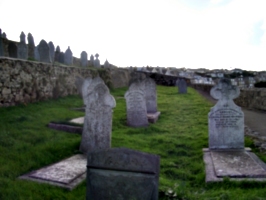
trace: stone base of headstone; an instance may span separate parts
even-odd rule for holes
[[[62,124],[53,123],[49,123],[48,126],[50,128],[57,130],[65,131],[66,132],[73,133],[82,134],[83,127],[75,126],[68,125]]]
[[[45,183],[57,186],[71,190],[84,180],[85,180],[86,176],[86,170],[87,160],[86,156],[82,155],[83,154],[78,154],[54,164],[51,165],[29,173],[21,176],[20,175],[19,179],[22,179],[34,181],[41,183]]]
[[[162,112],[158,112],[154,113],[147,113],[148,122],[151,123],[155,123],[158,119],[161,113]]]
[[[252,153],[250,148],[246,148],[242,150],[211,150],[207,148],[203,148],[203,153],[204,153],[203,157],[205,165],[205,170],[206,174],[205,181],[206,183],[223,181],[226,177],[233,181],[241,181],[245,180],[250,181],[266,181],[266,164],[259,159],[254,153]]]

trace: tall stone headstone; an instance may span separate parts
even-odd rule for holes
[[[81,62],[81,66],[83,67],[87,67],[88,65],[88,57],[86,52],[84,51],[82,51],[81,54],[80,58]]]
[[[28,33],[27,39],[28,41],[28,58],[35,58],[33,59],[37,60],[39,59],[36,59],[34,52],[35,50],[35,46],[34,39],[31,33]]]
[[[37,48],[38,48],[39,55],[40,57],[40,61],[42,62],[51,63],[50,51],[49,46],[45,40],[41,40]]]
[[[18,52],[18,58],[23,59],[28,59],[28,48],[25,41],[25,36],[24,32],[21,32],[20,39],[20,41],[17,46],[18,47],[17,50],[18,48],[17,54]]]
[[[60,52],[59,55],[59,62],[63,64],[64,64],[65,59],[65,55],[64,52]]]
[[[209,121],[208,119],[209,129],[209,149],[244,149],[244,115],[240,108],[235,104],[233,100],[239,96],[240,92],[239,87],[231,85],[231,81],[228,79],[221,79],[219,83],[211,89],[210,93],[212,97],[218,100],[217,104],[212,108],[208,115]]]
[[[40,61],[40,56],[38,48],[38,47],[37,45],[34,49],[34,56],[35,60]]]
[[[100,68],[101,67],[100,64],[100,60],[98,59],[99,55],[98,53],[95,55],[96,59],[94,61],[94,67]]]
[[[58,45],[56,48],[54,60],[55,62],[59,62],[60,48]]]
[[[80,151],[86,154],[92,151],[104,149],[109,149],[111,146],[112,117],[112,110],[116,105],[114,97],[110,95],[108,87],[104,83],[104,81],[99,77],[95,77],[97,78],[91,79],[87,82],[89,82],[88,87],[84,90],[85,94],[83,94],[84,100],[86,107],[86,112],[85,116],[84,121],[82,136],[80,147]]]
[[[11,41],[10,41],[8,45],[8,53],[9,57],[13,58],[17,58],[17,53],[18,55],[17,51],[17,47],[16,43],[15,43]]]
[[[147,110],[146,106],[145,91],[144,87],[145,87],[142,81],[135,81],[130,85],[129,89],[125,94],[126,103],[127,111],[127,124],[128,126],[137,127],[143,127],[148,126]]]
[[[55,48],[53,42],[50,41],[50,42],[48,43],[49,47],[50,52],[49,50],[50,53],[51,61],[54,62],[55,52]]]
[[[90,66],[94,66],[94,56],[92,54],[90,57]]]
[[[73,65],[73,55],[71,49],[70,51],[70,47],[67,47],[69,48],[65,51],[64,58],[64,64],[69,65]]]
[[[146,103],[147,113],[156,113],[157,111],[157,97],[156,84],[154,80],[150,78],[147,78],[143,80],[145,87],[145,95]]]
[[[185,80],[183,79],[179,80],[176,81],[176,85],[178,88],[178,92],[181,94],[186,94],[187,92],[187,84]]]
[[[146,153],[124,148],[113,148],[111,149],[88,153],[87,166],[87,185],[86,200],[116,200],[120,199],[127,200],[133,199],[140,200],[158,200],[159,171],[160,169],[160,157],[156,155]]]
[[[2,31],[0,28],[0,56],[4,56],[4,48],[2,40]]]
[[[110,66],[109,62],[108,61],[107,59],[104,64],[104,68],[109,68]]]

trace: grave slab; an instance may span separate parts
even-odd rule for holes
[[[161,113],[162,112],[158,112],[154,113],[147,113],[148,122],[151,123],[155,123],[158,119]]]
[[[254,153],[250,152],[250,148],[246,148],[242,151],[235,150],[229,151],[214,151],[207,148],[203,150],[204,154],[204,158],[206,177],[205,182],[212,182],[223,181],[223,178],[227,177],[231,180],[238,181],[248,180],[249,181],[266,181],[266,164],[261,161]]]
[[[46,183],[57,186],[65,188],[71,190],[84,180],[85,180],[86,176],[86,168],[87,160],[86,156],[82,155],[83,154],[78,154],[54,164],[44,167],[40,169],[21,176],[19,178],[38,182],[42,183]]]

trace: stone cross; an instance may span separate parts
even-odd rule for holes
[[[111,148],[111,142],[112,120],[112,110],[116,105],[114,97],[110,95],[108,87],[104,83],[104,82],[99,76],[93,79],[89,78],[83,82],[87,85],[82,88],[83,92],[83,99],[86,106],[86,113],[85,115],[80,149],[84,154],[88,154],[90,152],[103,149],[107,149]]]
[[[125,95],[127,111],[127,124],[128,126],[137,127],[144,127],[149,125],[147,116],[147,112],[145,94],[145,90],[144,88],[145,86],[143,81],[135,81],[130,85],[129,89],[126,93]]]
[[[50,51],[49,46],[45,40],[41,40],[38,46],[38,50],[40,58],[41,63],[42,62],[51,63]]]
[[[83,67],[87,67],[88,65],[88,57],[86,52],[84,51],[82,51],[81,54],[80,59],[82,68]]]
[[[18,56],[17,56],[18,58],[27,60],[28,58],[28,48],[25,41],[25,36],[24,32],[21,32],[20,39],[20,41],[17,46],[17,52]]]
[[[69,65],[73,65],[73,55],[71,49],[70,51],[70,47],[67,47],[69,48],[65,51],[64,60],[64,64]]]
[[[28,33],[27,39],[28,41],[28,58],[33,58],[37,60],[39,60],[35,58],[34,53],[35,46],[34,39],[31,33]]]
[[[100,60],[98,59],[99,55],[98,52],[95,56],[96,58],[94,61],[94,67],[100,68]]]
[[[208,115],[209,120],[209,149],[244,149],[244,115],[240,108],[232,101],[239,96],[240,92],[238,87],[232,85],[230,79],[221,79],[219,83],[211,89],[210,93],[212,97],[218,100],[217,104],[212,108]]]

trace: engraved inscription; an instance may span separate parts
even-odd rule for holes
[[[238,128],[238,124],[237,124],[239,120],[243,118],[243,115],[237,111],[233,109],[221,109],[216,111],[210,115],[210,118],[214,120],[216,129],[217,128]]]

